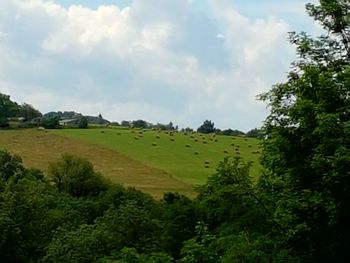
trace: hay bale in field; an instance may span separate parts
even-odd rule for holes
[[[100,133],[104,133],[106,132],[102,130],[101,132],[100,130]]]
[[[198,142],[198,139],[193,140],[196,142]]]
[[[210,164],[210,161],[206,160],[205,162],[204,160],[204,164]]]
[[[138,140],[139,138],[138,137],[134,137],[134,140]]]
[[[210,166],[209,165],[205,165],[205,168],[210,168]]]
[[[226,150],[222,151],[226,154],[228,154],[228,151]]]
[[[157,143],[153,142],[152,145],[153,146],[157,146]]]
[[[199,155],[199,152],[197,151],[194,152],[195,155]]]
[[[176,139],[172,138],[169,140],[174,142],[175,140]]]
[[[160,136],[158,135],[155,137],[158,139],[160,139]]]
[[[207,144],[207,141],[203,141],[203,144]]]
[[[252,148],[252,145],[248,145],[249,148]]]
[[[186,147],[189,148],[192,146],[190,144],[186,144]]]

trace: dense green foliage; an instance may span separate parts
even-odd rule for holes
[[[203,124],[197,129],[197,132],[206,134],[213,133],[216,131],[215,127],[213,122],[209,120],[205,120]]]
[[[41,121],[41,124],[44,128],[49,129],[55,129],[59,127],[59,118],[56,116],[52,116],[54,117],[43,117]]]
[[[253,138],[263,139],[265,136],[265,135],[262,129],[255,128],[249,131],[245,134],[247,138],[248,137]]]
[[[37,117],[41,117],[41,113],[32,106],[28,104],[25,103],[21,105],[19,105],[15,102],[13,102],[10,98],[10,96],[0,93],[0,128],[9,126],[9,124],[8,120],[11,118],[16,118],[21,117],[25,121],[29,121]]]
[[[250,163],[242,161],[239,157],[224,159],[206,183],[197,189],[198,195],[194,201],[174,193],[166,193],[161,201],[157,201],[139,191],[108,183],[96,172],[88,161],[74,156],[66,155],[50,166],[50,176],[47,180],[40,171],[27,169],[22,166],[20,158],[0,150],[0,258],[5,262],[174,262],[190,263],[209,262],[347,262],[350,244],[350,193],[350,93],[349,2],[342,0],[320,0],[320,6],[308,5],[309,13],[325,27],[327,35],[315,40],[305,35],[292,34],[291,39],[297,46],[300,59],[296,62],[287,82],[274,86],[271,91],[261,96],[271,107],[271,112],[265,123],[262,160],[264,172],[256,184],[250,177]]]
[[[197,200],[191,200],[184,196],[172,193],[165,194],[162,200],[156,201],[149,196],[133,189],[126,189],[121,186],[109,183],[93,170],[92,166],[87,160],[71,155],[64,155],[61,160],[51,163],[47,180],[40,171],[27,169],[22,166],[20,158],[5,151],[0,151],[1,190],[0,195],[0,252],[5,262],[130,262],[131,258],[135,262],[218,262],[219,258],[227,258],[228,263],[233,256],[231,250],[239,249],[235,244],[227,241],[237,239],[244,243],[248,234],[262,231],[273,226],[259,200],[249,176],[249,164],[243,162],[239,159],[226,159],[220,165],[216,174],[203,186],[199,189],[199,196]],[[247,227],[251,228],[249,232],[240,233]]]
[[[294,63],[294,67],[286,83],[277,85],[269,92],[261,96],[268,103],[272,111],[264,124],[267,138],[264,142],[263,164],[266,169],[266,175],[261,181],[275,220],[284,230],[284,239],[303,260],[315,262],[344,262],[348,260],[348,249],[350,245],[350,229],[348,223],[350,219],[350,176],[350,51],[350,2],[341,0],[320,0],[320,6],[307,5],[308,12],[326,29],[327,34],[315,40],[305,34],[291,34],[291,41],[296,45],[300,59]]]

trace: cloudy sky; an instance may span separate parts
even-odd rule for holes
[[[197,127],[206,119],[213,120],[220,129],[233,128],[245,131],[260,125],[268,113],[264,104],[256,100],[256,95],[270,89],[273,84],[283,81],[295,56],[294,48],[287,42],[287,32],[303,30],[312,33],[319,29],[305,13],[304,7],[308,0],[92,0],[0,0],[0,92],[10,95],[14,101],[31,103],[42,112],[72,110],[95,116],[101,113],[105,118],[116,121],[142,119],[155,123],[167,123],[171,121],[181,127]]]

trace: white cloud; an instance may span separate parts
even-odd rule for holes
[[[136,0],[129,7],[121,8],[112,5],[100,7],[96,9],[75,5],[65,8],[51,1],[37,0],[10,0],[0,2],[0,70],[0,92],[8,93],[15,99],[33,104],[43,111],[58,110],[76,110],[88,114],[101,114],[113,120],[142,118],[154,122],[173,122],[185,126],[197,127],[204,119],[211,119],[221,128],[237,128],[247,130],[260,124],[266,115],[265,106],[254,99],[257,94],[269,89],[271,85],[283,79],[293,55],[293,50],[286,41],[286,34],[291,28],[283,19],[273,18],[252,19],[243,15],[227,2],[220,0],[210,1],[212,16],[194,13],[191,9],[191,1],[185,0],[174,1],[166,0]]]

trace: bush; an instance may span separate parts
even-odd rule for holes
[[[47,117],[43,118],[42,123],[41,123],[44,128],[49,129],[55,129],[59,127],[59,118],[55,116],[56,117]]]
[[[49,164],[49,176],[51,180],[55,185],[59,192],[65,192],[75,197],[90,196],[95,196],[104,191],[108,188],[108,184],[105,178],[104,178],[99,174],[94,171],[93,166],[88,160],[73,155],[65,154],[60,161]]]

